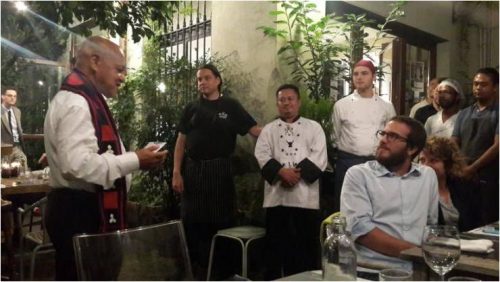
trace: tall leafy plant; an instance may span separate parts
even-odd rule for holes
[[[193,67],[183,59],[179,60],[164,56],[159,38],[153,38],[144,45],[143,63],[140,69],[130,75],[125,83],[124,92],[119,95],[117,100],[112,104],[111,108],[118,123],[124,143],[130,147],[142,147],[151,141],[162,141],[167,143],[166,148],[170,153],[167,162],[163,168],[150,171],[140,172],[134,175],[134,180],[129,196],[130,200],[139,202],[149,206],[159,206],[165,209],[175,206],[175,197],[168,189],[171,177],[172,155],[175,145],[177,125],[176,125],[183,107],[189,99],[181,99],[188,94],[185,85],[190,85],[194,83]],[[161,83],[165,87],[158,87]]]
[[[291,74],[295,80],[305,85],[311,98],[317,101],[321,98],[330,98],[332,78],[348,73],[343,77],[348,79],[351,67],[358,60],[371,51],[388,30],[386,25],[395,21],[404,15],[402,8],[404,2],[400,1],[391,4],[391,10],[383,23],[376,26],[377,32],[375,38],[370,45],[365,40],[368,35],[364,30],[366,26],[373,26],[374,22],[366,18],[366,15],[347,14],[342,16],[330,15],[324,16],[317,20],[312,15],[316,10],[316,4],[305,1],[278,1],[280,9],[271,11],[270,15],[275,18],[275,26],[262,26],[258,28],[267,36],[284,40],[283,46],[278,50],[278,54],[292,67]]]
[[[207,56],[207,60],[190,63],[184,58],[179,59],[165,55],[161,45],[161,38],[155,38],[146,42],[144,47],[143,62],[142,67],[129,76],[125,84],[124,91],[112,105],[111,108],[120,128],[120,133],[127,146],[142,147],[150,141],[162,141],[167,143],[166,148],[170,153],[163,168],[155,170],[135,173],[128,199],[145,205],[162,207],[169,218],[177,217],[179,200],[170,188],[172,175],[173,155],[177,136],[178,124],[182,111],[186,104],[198,97],[196,86],[196,72],[198,67],[209,62],[215,64],[221,72],[224,81],[222,91],[223,95],[235,97],[240,100],[246,108],[260,109],[263,105],[258,100],[246,95],[252,84],[252,78],[240,70],[244,68],[233,58],[233,54],[222,57],[217,55]],[[258,182],[251,179],[253,174],[246,173],[258,171],[258,166],[251,154],[239,146],[234,157],[234,172],[238,175],[236,181],[239,193],[238,200],[238,206],[243,217],[256,216],[255,207],[260,207],[259,197],[245,197],[249,194],[262,194],[257,186]]]

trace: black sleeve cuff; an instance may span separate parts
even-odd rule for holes
[[[314,163],[307,158],[306,158],[300,162],[296,167],[301,169],[300,173],[302,178],[303,179],[308,183],[312,183],[318,179],[321,176],[322,172]]]
[[[272,185],[275,181],[277,178],[278,171],[280,170],[282,166],[278,161],[274,159],[271,159],[262,167],[261,172],[263,177],[268,183]]]

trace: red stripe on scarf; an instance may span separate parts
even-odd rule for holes
[[[101,135],[102,141],[107,142],[116,140],[115,139],[113,129],[110,125],[102,125],[101,128]]]
[[[107,209],[118,209],[118,192],[116,191],[107,191],[104,193],[103,204],[104,208]]]

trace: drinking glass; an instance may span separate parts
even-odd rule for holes
[[[453,276],[448,279],[448,281],[481,281],[481,280],[476,278],[463,276]]]
[[[459,259],[461,251],[460,248],[460,243],[459,232],[455,226],[441,225],[430,225],[425,227],[422,240],[422,250],[425,261],[429,267],[439,275],[443,282],[445,274],[455,267]]]
[[[392,268],[390,269],[384,269],[379,272],[379,281],[411,281],[413,272],[410,270],[405,269],[401,268]]]

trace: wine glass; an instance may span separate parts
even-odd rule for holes
[[[459,259],[461,251],[460,248],[460,243],[459,232],[455,226],[443,225],[430,225],[425,227],[422,240],[422,250],[425,261],[429,267],[439,275],[443,282],[445,274],[455,267]]]

